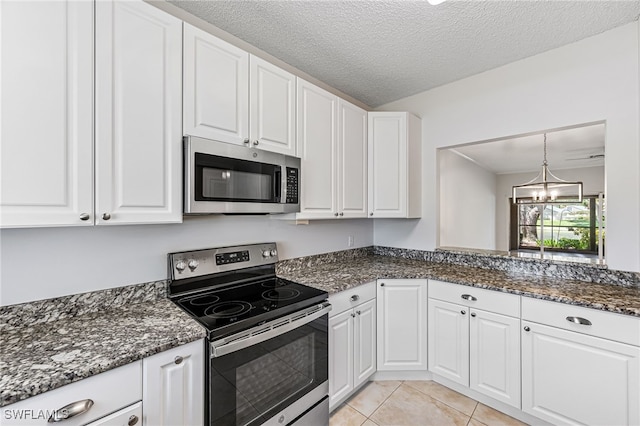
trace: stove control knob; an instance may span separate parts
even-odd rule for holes
[[[199,263],[197,260],[193,259],[192,259],[188,261],[188,266],[191,271],[195,270],[198,267]]]
[[[267,249],[268,250],[263,250],[262,253],[263,258],[269,258],[271,255],[271,251]]]
[[[270,255],[273,257],[277,256],[277,250],[273,249],[270,251]]]
[[[185,270],[186,266],[185,262],[183,261],[178,261],[175,266],[176,270],[180,271],[181,272]]]

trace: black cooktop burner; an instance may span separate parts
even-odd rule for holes
[[[251,304],[243,301],[231,301],[225,302],[217,303],[208,307],[205,311],[205,315],[214,318],[228,318],[237,317],[242,315],[248,312],[253,308]]]
[[[196,319],[209,330],[210,338],[212,340],[238,332],[324,301],[327,297],[327,293],[323,291],[277,277],[270,277],[237,285],[233,285],[217,290],[209,290],[193,295],[185,296],[174,300],[179,306]],[[206,289],[207,280],[205,277],[200,284]]]
[[[262,297],[266,300],[271,301],[281,301],[290,300],[296,298],[300,295],[300,291],[295,289],[287,288],[280,289],[274,289],[268,290],[262,293]]]

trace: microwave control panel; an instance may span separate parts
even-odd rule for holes
[[[286,186],[286,198],[285,202],[288,204],[298,204],[298,194],[299,178],[298,174],[300,169],[288,167],[286,169]]]

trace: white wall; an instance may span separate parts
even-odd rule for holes
[[[168,278],[166,254],[171,252],[238,244],[277,241],[281,259],[347,249],[348,235],[354,236],[356,247],[371,246],[373,233],[373,222],[367,219],[357,220],[314,221],[307,225],[298,225],[265,216],[207,216],[186,219],[183,224],[159,225],[14,229],[0,230],[0,306]]]
[[[437,202],[436,149],[466,143],[551,130],[568,126],[606,120],[606,152],[608,224],[607,237],[608,265],[614,269],[640,271],[640,192],[639,93],[638,42],[639,36],[638,21],[581,41],[382,106],[380,110],[407,110],[423,118],[423,215],[421,220],[374,220],[374,244],[419,249],[434,249],[437,243],[438,209]]]
[[[438,154],[439,176],[439,197],[440,211],[439,246],[474,248],[481,249],[495,249],[496,228],[496,174],[449,150],[440,150]]]
[[[505,251],[509,249],[509,226],[510,198],[512,195],[512,186],[520,184],[530,181],[537,176],[537,172],[531,173],[505,174],[497,175],[496,208],[496,249]],[[555,170],[550,164],[550,171],[559,178],[569,181],[579,181],[583,182],[583,193],[586,195],[597,195],[604,192],[605,188],[605,172],[604,167],[597,167],[581,168],[562,170]]]

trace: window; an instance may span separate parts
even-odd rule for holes
[[[599,228],[598,217],[602,219],[603,245],[604,249],[605,209],[604,199],[600,208],[598,196],[583,197],[583,202],[579,203],[567,200],[565,204],[550,204],[544,205],[544,210],[541,214],[542,205],[517,205],[511,204],[511,250],[520,249],[539,249],[544,238],[544,249],[562,252],[598,253],[598,238]]]

